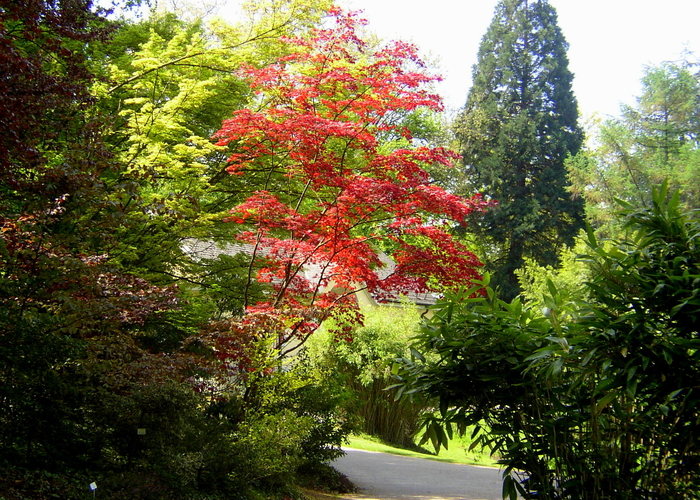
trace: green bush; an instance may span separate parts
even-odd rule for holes
[[[350,430],[349,422],[344,407],[347,396],[343,388],[334,382],[328,366],[315,366],[303,352],[291,359],[282,360],[277,370],[261,375],[254,383],[256,395],[246,403],[249,409],[246,417],[255,419],[262,415],[286,414],[290,412],[297,418],[308,423],[300,426],[300,458],[303,465],[319,464],[328,462],[342,455],[341,446]]]
[[[257,416],[248,420],[239,428],[234,437],[237,467],[231,473],[232,480],[241,485],[262,485],[266,483],[274,485],[283,485],[292,481],[292,477],[296,470],[303,462],[303,442],[310,432],[312,421],[309,417],[300,417],[290,410],[286,410],[273,414]]]
[[[548,282],[545,306],[500,301],[486,285],[483,296],[477,288],[452,297],[440,305],[422,333],[416,349],[432,355],[403,361],[403,386],[434,397],[441,414],[426,421],[426,431],[437,447],[444,443],[454,424],[462,430],[483,420],[489,431],[474,431],[475,443],[489,445],[500,457],[504,470],[504,494],[513,498],[589,499],[694,498],[700,487],[700,448],[696,439],[700,425],[700,396],[696,385],[700,375],[700,223],[693,214],[680,212],[678,195],[668,196],[665,187],[655,191],[653,207],[640,209],[626,205],[622,213],[630,234],[606,245],[589,233],[588,253],[583,258],[590,274],[583,300],[563,300],[554,282]]]
[[[407,356],[410,339],[417,334],[421,314],[413,304],[406,302],[399,307],[385,306],[364,311],[364,325],[355,329],[350,342],[335,339],[329,334],[318,339],[311,349],[316,362],[331,368],[331,372],[336,384],[340,384],[349,390],[348,410],[353,416],[356,430],[375,436],[395,445],[413,447],[420,416],[425,408],[421,398],[396,400],[396,390],[387,390],[394,382],[391,372],[395,359]]]

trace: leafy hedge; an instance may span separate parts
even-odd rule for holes
[[[678,195],[669,196],[665,187],[655,190],[652,208],[625,207],[621,214],[629,231],[624,238],[605,245],[589,233],[587,255],[581,256],[590,271],[586,300],[562,300],[555,284],[550,281],[544,308],[499,300],[487,285],[452,296],[440,304],[433,319],[425,327],[415,348],[422,353],[403,361],[401,376],[403,389],[419,390],[433,397],[441,412],[425,422],[426,430],[436,446],[444,444],[454,425],[463,431],[467,425],[477,425],[475,444],[486,444],[499,454],[504,468],[504,496],[532,498],[575,499],[690,498],[697,494],[700,484],[700,447],[696,441],[700,424],[700,338],[700,223],[694,214],[680,211]],[[489,432],[477,427],[483,421]]]

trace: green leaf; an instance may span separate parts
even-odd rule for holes
[[[553,281],[548,277],[546,281],[546,284],[549,291],[552,297],[556,297],[560,294],[559,293]]]
[[[444,398],[440,398],[439,404],[439,408],[440,414],[443,418],[446,417],[449,405],[448,399]]]
[[[510,474],[504,473],[503,478],[502,497],[511,500],[517,500],[517,491],[514,480]]]
[[[413,347],[410,347],[410,352],[412,357],[416,359],[420,362],[425,362],[425,358],[422,353],[421,353]]]
[[[670,393],[667,399],[668,401],[675,399],[678,395],[684,391],[684,389],[679,389]]]
[[[594,407],[595,413],[599,413],[605,408],[614,400],[617,398],[618,394],[612,390],[596,402]]]

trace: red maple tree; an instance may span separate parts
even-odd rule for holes
[[[304,341],[325,318],[339,315],[356,322],[360,319],[353,293],[364,288],[381,298],[409,292],[425,292],[464,285],[479,277],[480,260],[446,230],[448,222],[464,223],[466,216],[487,206],[480,196],[460,198],[431,183],[426,165],[451,166],[458,155],[445,148],[420,145],[401,122],[409,114],[421,108],[442,110],[441,99],[426,89],[437,77],[429,75],[414,46],[397,41],[378,48],[364,41],[358,32],[365,22],[357,14],[331,9],[328,26],[317,30],[310,38],[289,40],[292,53],[273,64],[261,68],[247,67],[242,71],[257,94],[258,110],[236,110],[215,135],[219,145],[230,145],[229,173],[248,176],[262,187],[233,210],[229,220],[244,228],[237,238],[249,245],[252,261],[265,263],[249,278],[270,283],[275,293],[265,302],[248,304],[246,321],[254,322],[257,315],[274,316],[279,326],[278,344],[283,354],[299,346],[299,342],[288,345],[292,337]],[[391,270],[380,256],[382,252],[392,258]]]

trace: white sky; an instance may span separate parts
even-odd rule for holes
[[[633,104],[640,89],[639,83],[644,67],[669,60],[680,60],[685,50],[693,53],[692,60],[700,60],[700,0],[550,0],[550,4],[557,10],[561,29],[570,46],[569,53],[570,68],[574,75],[574,89],[583,119],[595,115],[617,115],[621,103]],[[498,0],[336,0],[338,5],[351,10],[363,10],[371,31],[386,39],[399,39],[416,43],[425,58],[438,61],[437,69],[444,78],[438,89],[449,109],[455,110],[464,104],[471,82],[471,70],[476,61],[479,44],[492,18]]]

